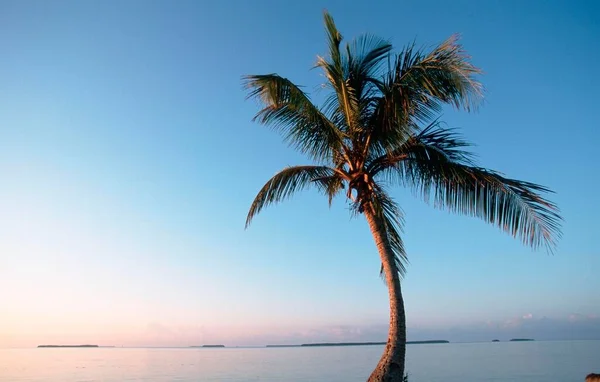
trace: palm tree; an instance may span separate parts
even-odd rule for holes
[[[318,57],[317,64],[327,79],[326,86],[330,91],[321,108],[313,104],[306,93],[288,79],[275,74],[244,76],[244,82],[250,97],[259,99],[263,106],[253,120],[277,129],[291,145],[309,157],[315,164],[285,168],[270,179],[258,193],[249,210],[246,227],[265,206],[285,200],[298,191],[314,186],[331,200],[344,190],[354,213],[365,215],[381,259],[381,273],[389,290],[390,308],[390,323],[388,340],[382,357],[368,381],[402,381],[405,368],[406,320],[400,280],[405,271],[407,258],[400,233],[403,221],[401,209],[389,195],[386,186],[402,186],[410,188],[437,207],[485,220],[535,248],[543,246],[552,251],[560,234],[560,217],[556,206],[539,194],[551,191],[540,185],[508,178],[497,172],[478,167],[467,149],[469,145],[455,130],[444,128],[436,118],[445,103],[468,111],[477,105],[482,96],[482,86],[475,78],[480,72],[469,60],[454,36],[428,52],[410,45],[397,54],[392,56],[390,42],[366,34],[340,48],[342,37],[327,11],[324,17],[330,57]]]

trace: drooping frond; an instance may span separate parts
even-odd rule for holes
[[[479,218],[500,228],[535,249],[543,245],[552,252],[561,233],[561,219],[557,206],[544,198],[541,194],[553,192],[547,188],[533,183],[507,178],[497,172],[478,167],[473,164],[469,155],[461,148],[467,145],[452,132],[444,129],[427,130],[410,140],[401,148],[395,152],[397,161],[392,160],[387,165],[386,170],[393,171],[404,184],[411,187],[427,201],[433,200],[435,206],[449,211]]]
[[[263,124],[272,126],[281,131],[286,142],[317,160],[331,159],[333,152],[341,150],[343,133],[314,105],[303,91],[289,80],[274,74],[252,75],[244,77],[245,81],[245,86],[249,91],[248,98],[259,98],[265,106],[253,119]]]
[[[275,175],[261,188],[254,200],[250,208],[246,221],[246,227],[248,227],[254,217],[265,207],[271,204],[280,202],[290,197],[296,192],[307,188],[314,183],[319,189],[332,197],[335,195],[335,187],[333,184],[335,176],[335,170],[325,166],[295,166],[286,168]]]
[[[343,179],[337,174],[336,175],[319,178],[312,180],[317,183],[320,189],[328,198],[329,206],[331,207],[334,198],[345,188]]]
[[[394,258],[397,270],[402,278],[406,274],[406,266],[408,263],[408,259],[400,233],[402,232],[403,220],[403,214],[400,208],[381,188],[377,188],[375,193],[374,202],[375,211],[379,216],[383,223],[389,243],[391,249],[394,254]],[[380,273],[381,275],[382,270],[381,268]]]
[[[383,228],[385,237],[388,242],[389,247],[394,256],[394,263],[399,274],[402,278],[406,272],[406,267],[408,263],[408,259],[401,236],[404,223],[403,213],[401,209],[385,191],[380,185],[374,183],[374,188],[371,197],[368,201],[358,201],[353,204],[353,213],[359,213],[362,209],[361,204],[367,202],[372,204],[374,210],[375,218],[379,221]],[[380,270],[380,275],[382,275],[383,269],[383,264]]]

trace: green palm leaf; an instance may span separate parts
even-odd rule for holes
[[[248,98],[259,98],[265,106],[253,119],[265,125],[270,125],[283,133],[284,140],[302,152],[317,160],[330,159],[333,155],[333,151],[340,151],[344,134],[330,121],[322,113],[310,100],[308,96],[296,85],[287,79],[274,74],[265,75],[250,75],[244,77],[244,85],[249,91]]]
[[[246,227],[248,227],[254,217],[265,207],[271,204],[280,202],[290,197],[296,192],[308,188],[311,184],[316,184],[319,189],[331,198],[340,190],[335,188],[335,184],[340,185],[341,181],[336,181],[335,170],[325,166],[296,166],[286,168],[275,175],[261,188],[254,200],[250,208],[246,221]]]
[[[394,255],[394,260],[397,270],[402,278],[405,275],[408,259],[401,236],[402,229],[404,221],[402,212],[400,208],[389,196],[382,188],[378,186],[375,191],[375,195],[373,199],[373,204],[377,217],[382,222],[387,239],[391,250]],[[383,276],[383,264],[380,270],[380,275]]]
[[[479,218],[498,227],[515,237],[520,237],[524,244],[537,248],[544,245],[550,253],[556,247],[556,239],[560,237],[561,220],[557,206],[541,196],[541,193],[551,193],[548,188],[533,183],[507,178],[497,172],[475,166],[470,154],[462,149],[469,145],[451,130],[431,127],[416,136],[389,156],[377,158],[371,163],[374,173],[388,172],[388,176],[397,176],[402,183],[411,187],[427,201],[433,201],[436,207]]]
[[[470,62],[470,58],[458,43],[458,35],[454,35],[428,53],[414,49],[414,44],[410,45],[397,56],[395,69],[393,75],[393,84],[397,87],[411,90],[413,97],[428,99],[425,105],[430,105],[436,111],[440,110],[433,105],[439,105],[439,102],[447,103],[459,108],[469,110],[477,106],[481,100],[483,87],[474,77],[482,72]]]
[[[355,131],[359,128],[358,123],[360,115],[359,112],[359,89],[354,88],[348,81],[349,68],[348,63],[348,57],[343,56],[340,47],[342,36],[338,30],[332,17],[327,11],[324,15],[326,29],[329,45],[329,58],[319,56],[317,60],[316,66],[321,68],[331,87],[334,91],[332,95],[335,95],[336,102],[328,102],[329,105],[336,105],[335,114],[343,116],[344,121],[342,125],[347,134],[353,135]]]
[[[404,276],[406,272],[406,267],[409,262],[401,236],[404,224],[404,215],[401,208],[398,205],[389,195],[381,185],[375,183],[371,198],[353,201],[351,208],[353,215],[362,214],[367,204],[372,205],[375,217],[383,228],[383,233],[388,246],[394,257],[394,262],[396,269],[400,276]],[[383,278],[383,268],[380,268],[380,274]]]
[[[443,104],[450,104],[456,107],[470,110],[477,106],[482,98],[483,87],[475,77],[482,72],[471,63],[469,56],[464,52],[455,35],[438,46],[428,53],[423,50],[416,49],[414,43],[406,47],[396,57],[394,67],[390,69],[387,76],[377,83],[381,96],[369,122],[375,151],[381,154],[382,150],[388,150],[420,130],[418,122],[429,122],[441,112]]]

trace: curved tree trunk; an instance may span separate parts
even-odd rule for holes
[[[367,382],[399,382],[403,381],[405,366],[406,340],[406,321],[403,297],[402,297],[400,280],[397,267],[395,262],[394,255],[389,246],[383,225],[377,218],[372,208],[366,207],[364,213],[373,236],[382,262],[385,279],[389,290],[390,308],[390,323],[387,343],[383,354],[377,366],[370,376]]]

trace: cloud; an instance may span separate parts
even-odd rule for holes
[[[239,345],[260,346],[271,344],[280,344],[285,345],[318,342],[381,342],[387,339],[387,323],[383,323],[374,325],[329,325],[305,327],[206,327],[200,326],[172,327],[155,323],[148,325],[145,335],[149,345],[160,346],[183,346],[216,343],[231,346]],[[560,318],[536,317],[530,312],[516,317],[503,320],[490,320],[460,324],[444,328],[436,327],[408,327],[407,332],[408,340],[423,340],[440,339],[455,342],[468,342],[489,341],[493,339],[508,340],[512,338],[533,338],[537,340],[567,340],[600,339],[600,317],[575,313]]]
[[[330,325],[298,327],[246,327],[170,326],[158,323],[148,324],[145,331],[135,339],[136,344],[155,346],[183,346],[207,344],[224,344],[228,346],[263,346],[269,344],[280,344],[285,345],[318,342],[381,342],[387,339],[387,324],[383,322],[375,325]],[[537,317],[530,312],[519,316],[502,320],[490,320],[460,324],[443,328],[437,327],[408,327],[407,332],[408,340],[423,340],[440,339],[455,342],[468,342],[489,341],[493,339],[508,340],[512,338],[533,338],[537,340],[569,340],[600,339],[600,317],[575,313],[559,318]]]

